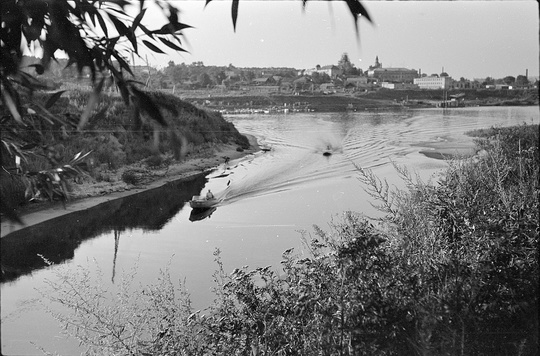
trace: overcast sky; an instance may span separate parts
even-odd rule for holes
[[[347,53],[355,66],[364,69],[373,64],[377,54],[384,67],[403,67],[416,69],[428,74],[441,72],[442,68],[454,78],[475,78],[516,76],[529,70],[529,76],[539,76],[539,14],[537,1],[394,1],[390,2],[368,1],[363,2],[373,19],[373,25],[360,18],[360,35],[356,36],[353,20],[344,2],[309,1],[303,12],[301,0],[265,1],[241,0],[236,34],[233,29],[231,17],[231,0],[214,1],[204,8],[204,1],[178,1],[174,4],[182,10],[180,21],[196,27],[184,31],[185,44],[190,53],[149,56],[149,61],[158,66],[166,66],[171,59],[177,64],[203,61],[205,65],[233,65],[239,67],[293,67],[299,69],[336,64],[343,53]],[[149,17],[145,23],[150,24],[158,17]]]

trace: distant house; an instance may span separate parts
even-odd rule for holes
[[[332,78],[334,78],[343,74],[343,71],[338,67],[334,65],[329,65],[321,67],[319,66],[315,68],[309,69],[303,71],[303,74],[308,75],[312,75],[313,73],[326,74]]]
[[[397,83],[383,82],[380,84],[382,88],[397,90],[413,89],[417,89],[419,88],[418,85],[409,83]]]
[[[368,82],[368,78],[363,76],[355,76],[353,77],[347,77],[345,82],[345,86],[346,85],[352,84],[356,86],[360,86],[362,84],[367,84]]]
[[[239,78],[240,76],[240,70],[227,70],[223,73],[225,73],[226,77],[231,79],[235,78]]]
[[[463,80],[459,81],[453,81],[452,86],[453,89],[476,89],[481,88],[481,83],[477,81]]]
[[[327,94],[336,93],[336,88],[334,84],[332,83],[324,83],[319,86],[321,93]]]
[[[415,78],[413,83],[417,85],[421,89],[447,89],[451,88],[453,81],[451,77],[447,77],[445,76],[441,77],[433,76],[428,76],[420,78]]]

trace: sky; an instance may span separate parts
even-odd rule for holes
[[[236,33],[231,23],[231,0],[215,0],[205,7],[205,1],[187,1],[177,0],[173,3],[181,10],[180,21],[195,27],[184,31],[183,44],[190,53],[169,53],[165,55],[148,55],[149,63],[162,68],[171,60],[177,64],[201,61],[206,65],[246,67],[289,67],[304,69],[333,64],[337,64],[343,53],[347,53],[352,63],[358,68],[365,70],[374,63],[376,55],[384,67],[402,67],[419,70],[427,74],[446,72],[454,78],[477,78],[525,75],[527,68],[529,76],[539,76],[539,19],[538,2],[531,1],[363,1],[374,23],[370,23],[364,18],[359,19],[359,34],[356,33],[353,19],[345,3],[340,1],[309,1],[304,9],[300,0],[262,1],[240,0]],[[143,22],[154,28],[160,22],[159,14],[153,11]]]

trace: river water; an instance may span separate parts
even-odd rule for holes
[[[326,229],[330,221],[349,210],[374,216],[378,214],[357,178],[357,166],[373,170],[375,174],[398,186],[402,185],[397,177],[393,163],[406,167],[426,180],[437,175],[446,165],[445,161],[430,158],[421,153],[437,147],[461,147],[473,141],[463,134],[469,130],[526,123],[539,123],[538,107],[481,107],[446,110],[432,109],[390,112],[310,113],[282,115],[250,115],[228,117],[240,131],[257,137],[264,151],[220,166],[210,174],[195,177],[189,182],[169,184],[164,188],[120,200],[8,235],[2,239],[2,266],[10,274],[1,286],[1,333],[2,355],[24,355],[41,354],[35,345],[49,351],[72,356],[81,351],[76,340],[61,337],[59,325],[44,309],[43,304],[31,302],[40,296],[36,289],[45,289],[45,279],[54,280],[57,266],[72,268],[97,264],[103,273],[103,279],[99,282],[107,288],[114,288],[123,273],[138,265],[135,283],[148,284],[155,282],[161,269],[169,265],[173,281],[185,278],[195,309],[202,309],[212,301],[212,274],[216,268],[213,252],[219,247],[226,271],[246,265],[252,268],[269,265],[278,266],[283,251],[290,248],[302,252],[301,231],[311,232],[314,224]],[[223,201],[209,217],[195,216],[186,202],[193,195],[204,193],[209,189]],[[58,264],[46,267],[38,253]]]

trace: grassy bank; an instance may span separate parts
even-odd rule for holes
[[[153,171],[165,168],[172,164],[195,157],[213,154],[212,148],[223,144],[234,145],[240,150],[246,149],[250,146],[247,138],[239,133],[232,123],[226,121],[219,113],[203,110],[174,96],[157,92],[147,92],[159,107],[167,128],[157,127],[155,123],[131,107],[127,107],[120,96],[116,94],[102,94],[98,105],[91,116],[84,130],[77,130],[78,119],[88,104],[90,92],[75,89],[66,92],[50,110],[54,114],[64,117],[74,124],[61,126],[36,117],[27,127],[23,128],[20,136],[25,143],[37,145],[21,166],[22,172],[35,172],[63,165],[79,152],[92,152],[86,160],[87,176],[77,178],[76,182],[70,182],[71,190],[84,195],[79,188],[91,185],[106,185],[121,179],[127,184],[135,185],[144,180],[146,176],[151,176]],[[27,203],[23,181],[26,177],[9,174],[4,169],[0,174],[0,190],[2,197],[2,214],[8,208],[19,207]],[[7,169],[15,167],[15,160],[2,146],[2,166]],[[37,101],[47,102],[48,95],[36,92]]]
[[[269,266],[251,271],[245,267],[225,272],[216,250],[215,303],[203,312],[192,310],[186,290],[172,283],[166,269],[157,284],[132,292],[128,282],[120,293],[113,296],[95,286],[86,272],[59,271],[61,284],[50,283],[51,290],[43,292],[46,298],[70,307],[72,314],[56,316],[73,334],[99,354],[262,355],[538,355],[538,235],[539,127],[527,125],[476,133],[481,154],[471,159],[452,162],[435,185],[417,181],[404,169],[396,167],[409,188],[394,191],[370,172],[358,168],[358,177],[386,215],[376,223],[352,212],[345,213],[341,221],[333,222],[327,232],[315,226],[314,235],[304,234],[307,253],[300,255],[291,250],[284,252],[280,272]],[[105,295],[112,299],[114,307],[103,307],[100,301]]]

